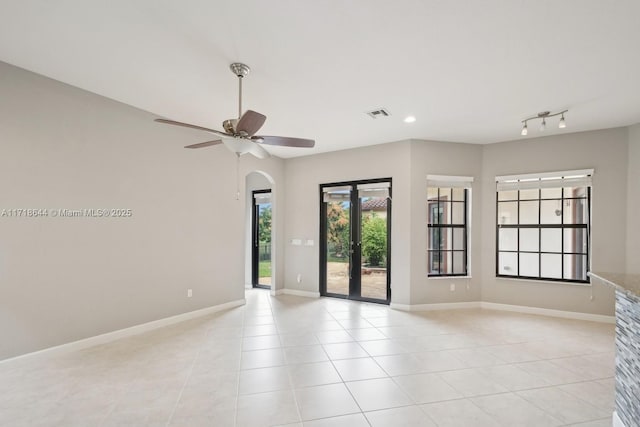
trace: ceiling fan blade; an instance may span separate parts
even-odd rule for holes
[[[190,145],[183,147],[185,148],[194,149],[198,148],[202,148],[215,145],[222,144],[222,140],[212,140],[214,141],[209,141]]]
[[[228,137],[232,137],[233,135],[220,131],[199,126],[181,122],[165,119],[161,119],[159,118],[154,120],[157,122],[172,125],[184,127],[199,130],[216,134],[222,136]]]
[[[251,139],[258,143],[268,145],[283,146],[290,147],[309,148],[314,147],[315,143],[314,140],[298,138],[289,137],[271,136],[255,136]]]
[[[236,126],[236,131],[239,133],[246,133],[247,136],[251,136],[255,134],[262,126],[266,120],[266,116],[251,110],[247,110],[242,116],[239,120]]]

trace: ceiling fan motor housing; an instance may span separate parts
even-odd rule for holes
[[[225,131],[226,132],[230,134],[236,134],[236,128],[238,121],[238,119],[230,119],[223,121],[223,127]]]

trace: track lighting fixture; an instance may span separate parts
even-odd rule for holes
[[[527,124],[529,120],[538,119],[542,119],[539,129],[543,132],[546,128],[546,119],[550,117],[561,115],[561,118],[558,127],[562,129],[566,128],[566,124],[564,116],[564,113],[568,112],[568,110],[564,110],[556,113],[552,113],[548,111],[544,111],[539,113],[535,116],[530,117],[526,119],[522,120],[523,126],[521,133],[522,136],[526,136],[528,133],[528,129]]]
[[[562,129],[566,128],[565,118],[564,117],[564,113],[562,113],[561,118],[559,124],[559,128]]]

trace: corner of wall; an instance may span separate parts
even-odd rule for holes
[[[640,259],[640,230],[635,222],[637,214],[640,210],[640,176],[640,123],[628,127],[628,134],[627,195],[626,244],[626,267],[625,271],[630,274],[640,274],[640,266],[637,260]]]

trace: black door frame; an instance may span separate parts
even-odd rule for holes
[[[368,302],[386,304],[390,304],[391,298],[391,249],[392,177],[383,178],[337,182],[319,185],[320,215],[319,246],[320,257],[319,280],[320,295],[324,296]],[[359,280],[349,279],[349,295],[336,294],[327,292],[327,271],[326,267],[327,263],[326,214],[326,204],[324,200],[324,188],[331,187],[348,186],[352,187],[350,203],[351,203],[350,219],[351,225],[351,238],[355,237],[360,231],[361,213],[357,185],[364,184],[384,183],[389,183],[389,197],[387,201],[387,299],[383,300],[364,297],[360,296],[361,292],[361,251],[357,250],[351,259],[352,267],[352,278],[355,271]],[[357,270],[352,266],[358,266]],[[358,215],[353,215],[354,211]]]
[[[266,189],[262,190],[256,190],[252,191],[252,248],[251,253],[252,261],[251,259],[252,277],[252,287],[254,288],[271,289],[271,285],[265,285],[259,284],[259,253],[258,230],[259,225],[258,220],[258,204],[256,204],[256,194],[260,194],[271,193],[272,189]]]

